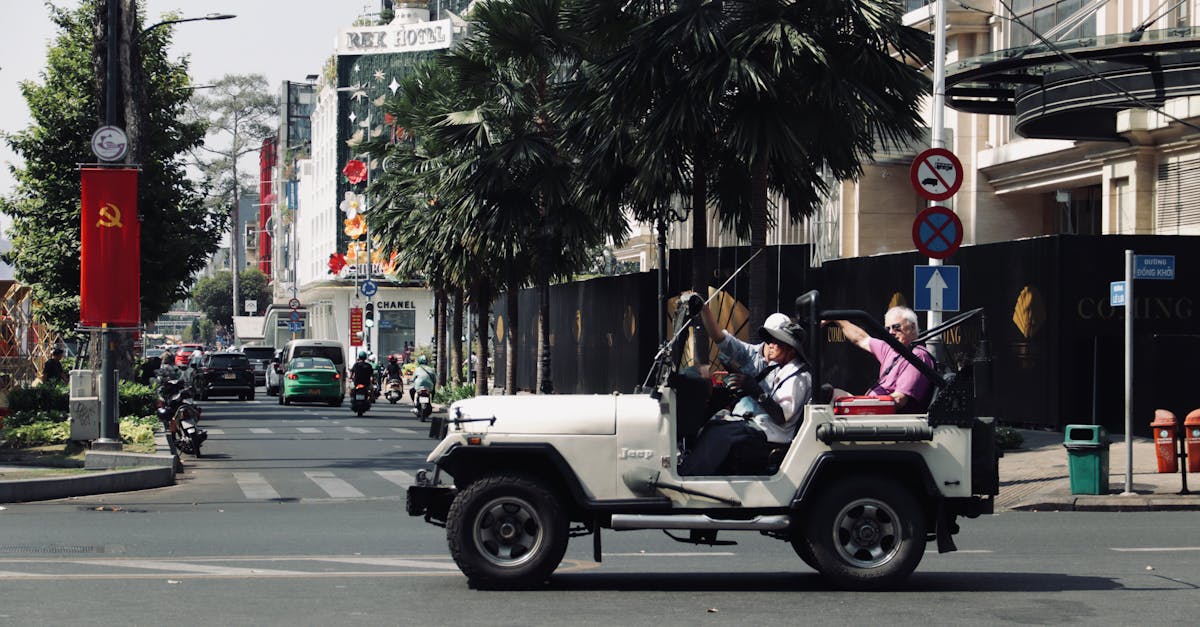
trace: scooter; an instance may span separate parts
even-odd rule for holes
[[[415,404],[413,411],[422,423],[427,421],[432,413],[432,393],[430,389],[426,387],[421,387],[417,389],[415,396]]]
[[[402,398],[403,386],[402,381],[397,378],[390,378],[387,382],[387,389],[385,396],[391,404],[395,404]]]
[[[165,430],[167,439],[172,448],[193,455],[197,458],[201,458],[201,445],[207,438],[207,432],[198,427],[202,412],[201,408],[191,401],[192,392],[184,381],[176,379],[160,381],[159,396],[156,402],[156,413]]]
[[[351,390],[350,399],[350,409],[358,416],[362,417],[371,406],[371,392],[369,388],[366,384],[359,383]]]

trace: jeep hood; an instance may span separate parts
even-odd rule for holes
[[[475,397],[454,403],[448,412],[449,434],[459,432],[505,434],[602,435],[615,434],[617,414],[657,416],[659,411],[658,402],[646,395],[611,395],[532,395]],[[479,421],[462,423],[459,427],[452,422],[456,418]],[[493,417],[494,423],[488,424]]]

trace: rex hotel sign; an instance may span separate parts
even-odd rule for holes
[[[393,24],[375,27],[352,27],[339,30],[337,48],[337,55],[361,55],[412,52],[448,48],[452,42],[452,23],[449,19],[436,21],[405,24]]]

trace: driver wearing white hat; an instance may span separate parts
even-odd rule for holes
[[[740,340],[720,326],[705,303],[700,312],[706,331],[719,348],[721,360],[733,374],[726,380],[729,387],[744,397],[731,415],[723,412],[709,421],[679,467],[680,475],[713,475],[732,457],[749,460],[765,459],[772,444],[786,444],[790,442],[802,417],[804,405],[811,399],[811,374],[808,370],[804,350],[804,331],[785,314],[775,313],[768,317],[759,331],[760,343],[752,344]],[[700,296],[692,294],[691,299],[698,300]]]

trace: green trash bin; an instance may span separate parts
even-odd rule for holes
[[[1109,447],[1108,434],[1103,427],[1096,425],[1067,425],[1065,429],[1064,445],[1068,453],[1070,485],[1072,494],[1098,495],[1109,493]]]

